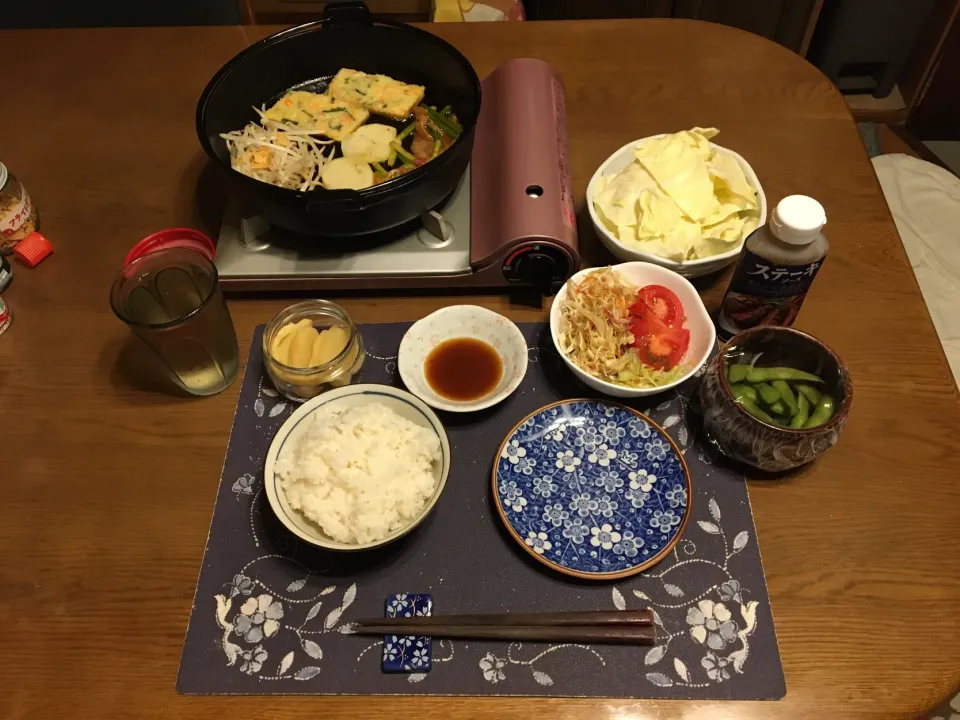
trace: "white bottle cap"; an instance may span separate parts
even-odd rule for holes
[[[0,162],[0,188],[1,190],[6,183],[8,175],[8,172],[5,166]]]
[[[802,245],[810,243],[817,238],[826,222],[825,210],[821,204],[811,197],[800,195],[792,195],[784,198],[777,204],[770,221],[770,229],[777,238],[786,243]]]

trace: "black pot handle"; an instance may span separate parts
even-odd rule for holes
[[[366,4],[360,0],[346,0],[338,2],[331,2],[326,5],[322,18],[322,23],[326,26],[343,25],[368,26],[373,24],[373,18]]]
[[[307,200],[306,209],[309,214],[337,212],[353,212],[363,210],[366,206],[359,194],[352,191],[324,191],[324,199]]]

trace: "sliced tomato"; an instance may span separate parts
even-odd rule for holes
[[[634,317],[631,322],[630,326],[630,330],[636,341],[636,339],[654,334],[666,328],[658,324],[652,324],[643,317]]]
[[[637,350],[639,359],[645,364],[655,369],[662,370],[669,370],[676,366],[683,358],[687,351],[690,341],[690,331],[684,328],[670,328],[665,326],[657,331],[651,333],[639,335],[635,334],[634,346]]]
[[[681,302],[675,293],[665,286],[659,285],[648,285],[639,290],[636,304],[641,303],[645,304],[662,323],[670,328],[681,327],[685,319],[684,309]]]
[[[652,308],[640,300],[636,300],[630,308],[631,322],[631,332],[637,337],[654,333],[667,328],[668,327],[656,314]]]
[[[635,339],[633,344],[641,361],[654,369],[667,370],[671,369],[681,361],[689,347],[690,331],[681,327],[686,319],[682,304],[676,294],[666,287],[659,285],[651,285],[641,288],[635,301],[630,308],[631,320],[630,329]]]

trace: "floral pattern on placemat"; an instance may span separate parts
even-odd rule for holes
[[[357,585],[351,584],[325,609],[323,598],[336,592],[338,586],[327,586],[308,599],[282,595],[256,577],[256,565],[261,562],[280,559],[287,561],[284,556],[267,555],[256,559],[245,565],[232,579],[227,590],[215,596],[217,624],[222,631],[220,642],[226,666],[248,675],[257,675],[259,680],[278,680],[287,676],[297,680],[308,680],[321,672],[315,662],[323,659],[323,635],[342,631],[340,620],[356,597]],[[285,634],[293,634],[302,653],[296,649],[287,651],[277,661],[272,672],[264,666],[278,653],[271,647]],[[305,567],[301,567],[307,574],[289,583],[285,589],[286,593],[296,593],[305,587],[309,573]]]
[[[436,613],[507,611],[495,595],[485,596],[450,586],[449,569],[418,566],[417,536],[428,534],[430,523],[407,541],[412,549],[405,555],[401,546],[364,563],[322,554],[281,530],[262,494],[262,465],[269,439],[292,410],[259,375],[259,360],[253,354],[245,378],[178,679],[178,690],[190,693],[384,693],[772,699],[782,697],[785,689],[745,485],[708,446],[698,442],[696,425],[689,414],[690,388],[657,399],[657,404],[640,408],[669,433],[690,466],[694,482],[693,514],[680,540],[662,563],[616,583],[573,584],[535,562],[517,567],[513,540],[474,536],[451,517],[450,546],[508,553],[468,564],[459,582],[486,575],[532,603],[532,609],[653,609],[658,632],[658,644],[647,648],[594,645],[434,641],[432,673],[381,674],[382,640],[349,635],[350,621],[382,613],[384,598],[395,592],[433,592]],[[555,396],[540,397],[535,388],[554,381],[559,359],[538,339],[542,326],[526,325],[531,371],[517,392],[519,404],[510,414],[516,422],[532,409],[550,402]],[[361,381],[396,383],[396,369],[388,344],[399,342],[402,326],[382,325],[383,339],[364,326],[370,358]],[[455,457],[478,438],[454,423],[448,426]],[[459,477],[458,482],[479,482],[489,489],[489,470],[478,469],[476,477]],[[489,509],[482,527],[501,522]],[[587,395],[582,387],[552,393]],[[395,551],[407,560],[398,564],[389,553]],[[507,423],[497,433],[501,440],[513,423]],[[541,491],[553,489],[541,479]]]
[[[721,510],[713,498],[708,504],[710,519],[696,523],[706,537],[702,541],[723,545],[723,562],[697,557],[696,542],[685,538],[663,569],[645,574],[642,582],[632,581],[611,588],[610,605],[619,610],[651,607],[660,632],[658,644],[644,653],[645,680],[660,687],[680,686],[703,687],[730,679],[733,673],[742,674],[749,655],[749,637],[755,631],[757,601],[744,599],[748,591],[728,569],[730,559],[743,550],[751,538],[748,531],[741,530],[730,540],[721,525]],[[328,586],[309,598],[285,597],[255,577],[258,562],[288,558],[268,555],[248,563],[232,580],[227,592],[215,596],[217,621],[223,632],[221,644],[226,665],[264,680],[278,680],[288,675],[297,680],[308,680],[320,671],[308,661],[323,659],[322,636],[349,631],[349,625],[340,624],[344,614],[356,597],[357,587],[354,583],[325,607],[323,597],[337,592],[337,586]],[[593,656],[600,667],[604,665],[603,650],[572,644],[557,645],[526,659],[519,658],[522,643],[511,643],[503,655],[488,651],[479,657],[478,666],[485,680],[494,684],[505,682],[512,668],[529,668],[538,684],[553,685],[552,677],[542,667],[557,653],[584,651]],[[676,571],[691,563],[704,563],[716,569],[723,580],[709,585],[681,587],[669,581]],[[301,647],[304,664],[295,668],[296,650],[285,653],[273,672],[260,673],[271,654],[271,639],[279,634],[292,633]],[[286,592],[294,593],[305,588],[310,572],[286,586]],[[678,599],[654,603],[651,594]],[[682,657],[698,659],[691,670]]]

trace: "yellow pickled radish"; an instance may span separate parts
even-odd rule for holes
[[[271,354],[276,361],[285,364],[289,364],[289,356],[290,342],[292,338],[295,327],[293,324],[288,324],[279,329],[273,339],[270,351]]]
[[[351,350],[343,364],[344,367],[349,369],[352,368],[354,363],[358,357],[359,349],[357,345],[354,345]]]
[[[277,332],[272,342],[271,349],[271,354],[275,360],[286,365],[290,365],[290,350],[292,346],[292,340],[298,328],[312,327],[312,323],[309,319],[305,318],[296,323],[289,323],[281,327]]]
[[[342,387],[350,383],[355,373],[359,371],[363,362],[358,362],[359,348],[355,343],[351,348],[347,356],[336,370],[325,374],[325,381],[330,382],[333,387]]]
[[[298,324],[298,326],[295,330],[292,337],[288,363],[291,367],[302,368],[310,367],[310,362],[313,344],[316,339],[318,334],[315,328],[308,321],[307,325]]]
[[[335,326],[321,331],[314,341],[310,363],[312,367],[323,365],[335,359],[345,348],[349,340],[349,332],[344,328]]]

